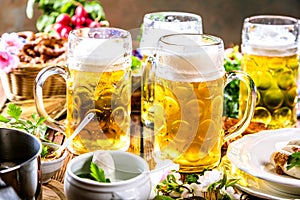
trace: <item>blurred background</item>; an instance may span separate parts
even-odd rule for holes
[[[110,22],[110,26],[126,29],[132,29],[140,27],[144,14],[157,11],[181,11],[194,13],[200,15],[203,21],[203,26],[204,32],[221,37],[225,41],[225,46],[229,46],[233,44],[240,44],[240,37],[243,19],[249,16],[261,14],[268,14],[285,15],[300,18],[300,0],[247,0],[243,1],[239,0],[216,0],[212,1],[204,0],[100,0],[105,12],[107,20]],[[7,32],[30,30],[36,31],[35,23],[40,11],[36,10],[34,19],[29,20],[26,16],[25,12],[27,0],[0,0],[0,34]]]

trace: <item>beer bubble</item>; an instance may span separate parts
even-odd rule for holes
[[[193,120],[201,120],[203,115],[204,115],[205,109],[205,105],[203,101],[199,99],[192,99],[185,105],[185,109],[183,110],[184,116],[185,116]]]
[[[128,105],[131,99],[130,98],[130,85],[126,84],[123,84],[123,86],[122,84],[118,90],[116,98],[120,98],[120,105]],[[119,105],[118,103],[117,105]]]
[[[286,107],[282,107],[280,108],[275,110],[273,114],[273,117],[276,122],[277,122],[279,126],[283,127],[288,125],[289,124],[291,119],[292,119],[292,114],[293,114],[290,108]]]
[[[174,88],[173,91],[176,96],[181,102],[185,102],[189,100],[194,94],[193,88],[187,83],[185,84],[183,85],[185,86],[179,86]]]
[[[268,59],[268,65],[270,69],[276,71],[274,72],[281,71],[284,67],[285,65],[286,67],[286,59],[282,59],[282,57],[269,57],[265,59]]]
[[[294,72],[294,70],[297,71],[299,67],[299,62],[297,58],[297,55],[294,55],[287,59],[287,64],[286,62],[287,67],[293,70]]]
[[[264,95],[263,99],[264,103],[269,109],[273,110],[278,108],[282,105],[284,98],[284,96],[281,90],[279,89],[275,89],[275,88],[267,91]]]
[[[266,124],[270,124],[271,120],[272,120],[272,116],[271,114],[266,108],[262,107],[256,107],[255,110],[253,118],[253,121],[258,122],[260,122]]]
[[[262,90],[266,90],[270,88],[271,87],[273,82],[273,78],[271,74],[272,73],[259,71],[256,73],[255,80],[255,84],[257,84],[257,88]]]
[[[287,91],[286,100],[287,105],[292,106],[290,107],[294,107],[297,103],[297,99],[298,93],[297,86],[292,87],[290,90]]]
[[[258,90],[257,93],[256,102],[256,106],[259,105],[261,98],[261,91]]]
[[[199,95],[205,99],[209,99],[213,96],[214,92],[214,87],[208,87],[207,83],[206,82],[203,82],[199,83],[198,87]]]
[[[126,122],[127,118],[126,119],[127,114],[125,108],[120,106],[116,108],[112,111],[110,118],[111,116],[111,121],[110,119],[111,123],[113,121],[119,125],[119,126],[123,126]]]
[[[187,121],[181,120],[177,120],[173,122],[171,127],[170,130],[170,134],[174,136],[175,136],[174,140],[180,142],[180,141],[193,140],[193,136],[190,135],[193,131],[190,130],[190,125]]]
[[[107,88],[101,91],[98,91],[97,96],[95,96],[96,101],[95,104],[95,108],[101,110],[109,110],[111,109],[112,97],[113,93],[114,93],[113,89],[109,88]],[[96,92],[95,93],[96,95]]]
[[[175,120],[177,118],[176,115],[178,115],[180,112],[180,105],[178,104],[177,100],[169,96],[165,96],[164,99],[164,103],[165,111],[167,119],[173,119],[175,116]]]
[[[223,96],[219,95],[212,99],[211,106],[211,119],[214,119],[216,123],[221,123],[222,118],[223,106]]]
[[[165,111],[163,107],[159,104],[152,104],[154,105],[149,108],[150,109],[149,112],[155,113],[154,123],[154,127],[155,133],[159,133],[161,137],[162,136],[166,134],[166,120],[164,116],[165,116]]]
[[[277,83],[280,89],[286,90],[292,87],[295,83],[293,72],[290,70],[286,71],[284,71],[280,73],[279,74],[277,78]]]

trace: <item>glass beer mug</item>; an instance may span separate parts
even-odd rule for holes
[[[217,166],[221,157],[221,147],[224,142],[239,135],[246,129],[250,122],[254,110],[256,95],[256,89],[252,79],[242,71],[226,72],[223,66],[224,52],[223,41],[215,36],[200,34],[172,34],[160,38],[157,49],[155,61],[152,66],[154,75],[154,84],[153,97],[154,101],[150,109],[154,112],[154,157],[156,163],[165,159],[169,159],[180,165],[180,172],[200,172],[207,168],[212,168]],[[241,81],[247,86],[248,91],[246,112],[239,122],[229,130],[228,135],[222,128],[223,122],[222,118],[223,110],[224,89],[228,83],[237,79]]]
[[[68,138],[88,113],[94,112],[95,116],[71,143],[70,150],[76,154],[80,154],[98,149],[123,150],[127,150],[130,143],[130,109],[131,87],[131,62],[132,42],[130,32],[115,28],[84,28],[71,31],[68,41],[68,50],[67,67],[54,66],[46,68],[40,72],[36,78],[35,91],[34,90],[36,107],[39,114],[45,118],[48,125],[56,130],[64,132]],[[67,113],[66,124],[60,123],[49,116],[46,111],[43,102],[42,88],[45,81],[50,75],[58,74],[65,78],[67,87]]]
[[[290,17],[280,16],[254,16],[244,20],[242,35],[242,53],[244,54],[242,62],[242,70],[251,76],[257,87],[258,91],[258,97],[252,121],[264,123],[270,129],[274,129],[288,127],[295,127],[297,118],[296,113],[296,107],[298,96],[297,84],[298,82],[299,56],[298,54],[299,50],[299,25],[298,20]],[[241,99],[246,99],[246,93],[241,85]],[[240,105],[240,114],[243,115],[245,107],[242,102]]]
[[[145,60],[150,56],[151,56],[155,53],[155,49],[158,41],[161,36],[167,35],[175,33],[196,33],[201,34],[203,33],[202,24],[202,18],[198,15],[190,13],[182,12],[156,12],[152,13],[149,13],[144,16],[143,23],[143,30],[140,43],[140,50]],[[145,64],[142,79],[143,79],[142,83],[141,110],[141,119],[144,126],[153,128],[153,113],[149,112],[149,108],[152,104],[151,99],[152,93],[151,95],[152,88],[150,71],[150,67]]]
[[[143,132],[143,137],[135,136],[136,144],[141,144],[140,148],[135,148],[132,152],[140,152],[142,156],[147,157],[147,152],[149,152],[149,149],[153,149],[152,145],[153,145],[151,134],[153,126],[153,113],[150,112],[149,109],[153,103],[151,97],[153,96],[151,93],[153,87],[150,75],[150,69],[146,63],[147,58],[155,53],[155,49],[158,41],[161,36],[167,35],[173,33],[203,33],[202,26],[202,20],[201,16],[192,13],[167,11],[168,12],[158,12],[148,13],[144,15],[143,22],[141,39],[139,45],[139,49],[143,57],[143,69],[139,72],[137,76],[133,74],[132,79],[135,80],[140,80],[139,87],[141,87],[139,101],[140,99],[140,104],[141,120],[144,127]],[[150,128],[150,133],[145,129]],[[139,145],[134,145],[136,147]]]

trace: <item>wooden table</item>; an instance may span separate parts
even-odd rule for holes
[[[69,161],[75,156],[69,152],[69,153],[65,161],[64,165],[58,173],[53,177],[51,181],[43,185],[43,199],[48,200],[64,200],[66,199],[63,186],[64,178],[66,167]],[[57,115],[63,109],[64,105],[65,99],[50,99],[45,102],[47,109],[49,109],[53,116]],[[32,113],[36,113],[35,107],[33,102],[34,101],[30,100],[28,101],[12,102],[16,104],[22,105],[22,111],[23,109],[22,117],[30,117]],[[131,134],[141,134],[142,127],[140,120],[140,113],[132,113],[131,120],[132,118],[131,129]],[[5,113],[7,103],[8,103],[7,99],[4,93],[0,81],[0,103],[1,113]],[[48,139],[59,144],[63,143],[65,136],[60,133],[51,132]],[[251,197],[249,194],[247,199],[259,199],[256,197]],[[300,120],[297,121],[297,127],[300,127]],[[140,144],[136,145],[139,146]]]

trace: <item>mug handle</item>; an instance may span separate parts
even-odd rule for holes
[[[252,79],[248,74],[242,71],[229,71],[231,72],[226,72],[225,79],[225,88],[231,81],[235,80],[239,80],[243,82],[247,88],[248,94],[246,101],[246,107],[245,112],[242,118],[234,125],[228,129],[224,131],[225,135],[223,143],[224,143],[240,135],[246,130],[249,125],[251,120],[254,113],[255,106],[256,104],[257,90],[253,80]]]
[[[67,68],[62,66],[48,66],[40,71],[36,77],[33,91],[36,108],[37,111],[40,116],[45,118],[45,124],[52,128],[53,129],[59,132],[63,132],[64,133],[66,128],[64,124],[52,118],[47,112],[44,105],[43,98],[43,86],[45,82],[50,76],[55,75],[59,75],[63,77],[66,82],[68,75],[68,73]]]

